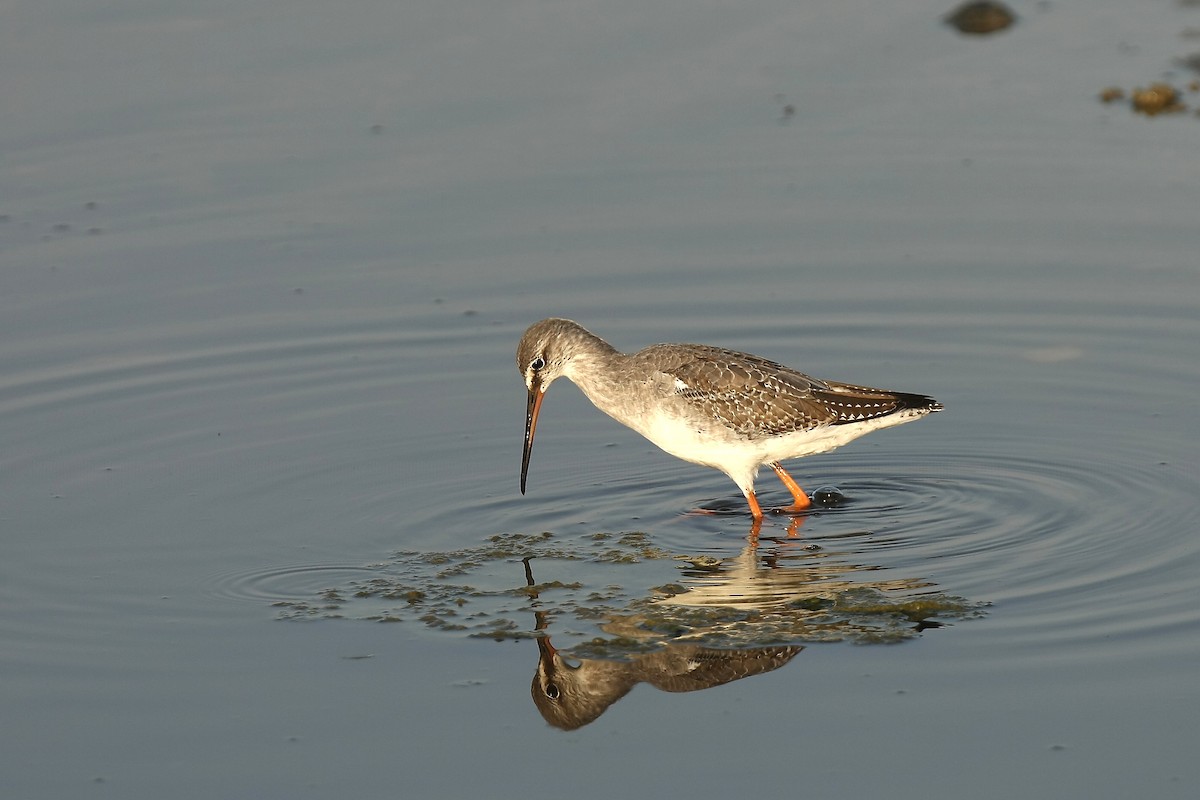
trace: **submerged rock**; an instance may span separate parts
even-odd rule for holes
[[[1162,113],[1175,113],[1185,110],[1185,106],[1180,102],[1180,94],[1174,87],[1165,83],[1155,83],[1146,88],[1137,87],[1131,94],[1131,104],[1134,111],[1152,116]]]
[[[1016,21],[1016,15],[1002,3],[982,1],[982,2],[966,2],[944,18],[945,23],[962,33],[972,35],[987,35],[1007,29]]]

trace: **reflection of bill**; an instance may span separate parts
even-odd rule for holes
[[[865,575],[878,575],[878,570],[844,562],[824,550],[807,548],[794,539],[766,552],[752,544],[730,559],[693,559],[683,570],[683,581],[652,599],[636,602],[624,611],[609,613],[600,628],[613,639],[595,640],[566,655],[553,646],[548,629],[550,615],[544,610],[535,610],[539,659],[531,690],[536,707],[549,724],[571,731],[591,722],[640,682],[668,692],[690,692],[777,670],[797,655],[805,642],[849,640],[862,643],[901,641],[942,625],[934,617],[960,617],[978,614],[978,609],[965,601],[930,590],[931,583],[911,579],[863,580]],[[524,560],[530,596],[538,603],[538,593],[528,558]]]

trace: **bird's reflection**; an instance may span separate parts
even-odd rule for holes
[[[544,633],[537,640],[540,660],[530,689],[535,704],[547,723],[565,730],[574,730],[592,722],[639,683],[646,683],[666,692],[688,692],[715,687],[740,679],[772,671],[788,663],[804,647],[791,645],[737,649],[721,649],[680,642],[664,642],[662,649],[633,656],[627,660],[571,658],[559,652],[551,643],[546,612],[538,610],[535,614],[537,630]],[[637,617],[615,617],[600,627],[607,633],[634,640],[646,638],[646,631],[639,626]],[[528,587],[535,587],[530,558],[523,559]]]
[[[964,600],[928,590],[931,584],[910,578],[864,580],[877,569],[845,561],[800,540],[784,539],[765,549],[752,542],[733,558],[689,558],[680,584],[660,588],[655,598],[631,604],[627,612],[607,611],[601,628],[612,640],[597,640],[567,655],[554,647],[549,629],[552,616],[541,604],[529,557],[524,559],[528,595],[533,599],[539,658],[531,689],[534,702],[547,723],[571,731],[592,722],[641,682],[667,692],[690,692],[773,671],[790,662],[804,648],[795,642],[850,640],[862,642],[896,642],[941,625],[934,616],[968,616],[976,608]],[[603,657],[591,657],[598,647]]]
[[[610,706],[625,695],[638,683],[647,683],[662,691],[687,692],[710,688],[777,669],[787,663],[802,650],[802,646],[780,646],[733,650],[708,648],[693,644],[668,643],[662,650],[635,656],[629,661],[598,659],[569,659],[556,650],[547,635],[538,639],[539,659],[531,690],[535,705],[548,723],[564,730],[574,730],[595,720]]]

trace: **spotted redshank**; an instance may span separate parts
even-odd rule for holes
[[[656,344],[632,354],[624,354],[571,320],[550,317],[527,328],[517,348],[517,363],[529,391],[520,484],[523,495],[538,416],[546,389],[560,376],[575,383],[596,407],[677,458],[723,471],[741,488],[756,524],[764,515],[753,486],[760,466],[770,465],[795,500],[782,511],[797,512],[812,505],[808,496],[780,464],[781,460],[827,452],[872,431],[905,423],[944,408],[931,397],[816,379],[785,366],[754,355],[698,344]]]

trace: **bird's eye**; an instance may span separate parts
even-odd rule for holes
[[[558,699],[560,692],[556,684],[552,683],[548,683],[544,688],[544,691],[547,697],[551,699]]]
[[[540,356],[534,359],[530,364],[530,368],[534,371],[539,371],[543,369],[546,365],[545,360]]]

